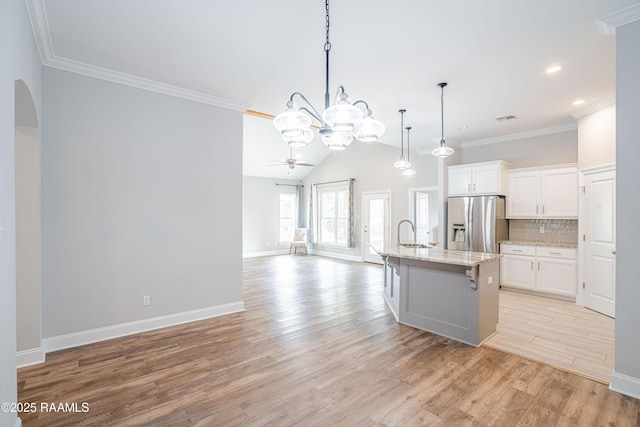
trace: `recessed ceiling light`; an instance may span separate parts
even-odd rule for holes
[[[559,65],[555,65],[547,68],[545,71],[547,74],[551,74],[556,73],[562,70],[563,68],[563,66]]]
[[[464,130],[470,128],[466,125],[464,125],[457,128],[460,130]]]
[[[585,100],[583,99],[578,99],[574,101],[573,100],[572,105],[580,105],[585,103]]]

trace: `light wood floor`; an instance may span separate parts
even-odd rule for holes
[[[601,383],[486,346],[476,348],[396,323],[382,299],[383,272],[379,266],[308,256],[283,256],[248,259],[244,263],[245,312],[139,334],[49,354],[44,364],[23,368],[18,371],[18,394],[21,402],[88,402],[88,413],[21,413],[25,426],[133,425],[166,426],[355,426],[484,425],[511,426],[595,425],[636,426],[640,421],[640,401],[611,391]]]
[[[535,296],[502,290],[500,294],[500,317],[497,334],[487,341],[485,345],[501,350],[513,353],[598,380],[608,385],[614,368],[614,319],[583,307],[578,306],[573,302]]]

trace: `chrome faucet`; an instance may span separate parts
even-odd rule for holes
[[[397,236],[397,245],[400,246],[400,227],[402,223],[407,222],[411,225],[412,230],[414,234],[414,243],[416,239],[416,229],[412,221],[406,219],[404,220],[403,220],[398,223]]]

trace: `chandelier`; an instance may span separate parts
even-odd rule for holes
[[[361,99],[351,104],[343,86],[339,86],[332,106],[330,105],[329,84],[329,56],[331,48],[329,37],[330,20],[329,15],[329,0],[325,0],[326,18],[326,41],[324,46],[325,56],[325,110],[321,115],[307,99],[304,95],[298,92],[294,92],[286,104],[286,110],[274,118],[273,125],[280,133],[285,142],[294,147],[300,147],[305,146],[312,140],[314,135],[310,128],[312,119],[316,119],[321,125],[319,132],[322,142],[329,148],[333,150],[342,150],[352,143],[354,138],[364,142],[374,142],[385,132],[385,125],[374,118],[368,104]],[[293,98],[298,98],[304,105],[298,108]]]
[[[446,81],[438,84],[441,89],[441,135],[440,146],[432,151],[432,155],[442,158],[446,158],[454,153],[454,149],[450,147],[445,147],[444,130],[443,106],[444,104],[444,89],[447,85]]]

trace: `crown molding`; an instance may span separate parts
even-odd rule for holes
[[[635,4],[613,12],[603,16],[596,20],[599,31],[604,35],[614,35],[616,28],[638,20],[640,20],[640,4]]]
[[[573,118],[579,119],[584,117],[595,112],[610,106],[616,104],[616,95],[611,95],[609,96],[589,104],[581,109],[577,110],[570,114]]]
[[[90,77],[167,95],[228,109],[243,112],[249,108],[250,104],[223,98],[151,80],[132,75],[103,68],[57,56],[54,51],[49,28],[44,0],[25,0],[27,11],[42,64],[46,66]]]
[[[472,141],[468,141],[461,144],[462,148],[467,148],[485,145],[528,138],[553,134],[575,130],[579,129],[577,123],[571,123],[569,124],[546,128],[507,135]]]

